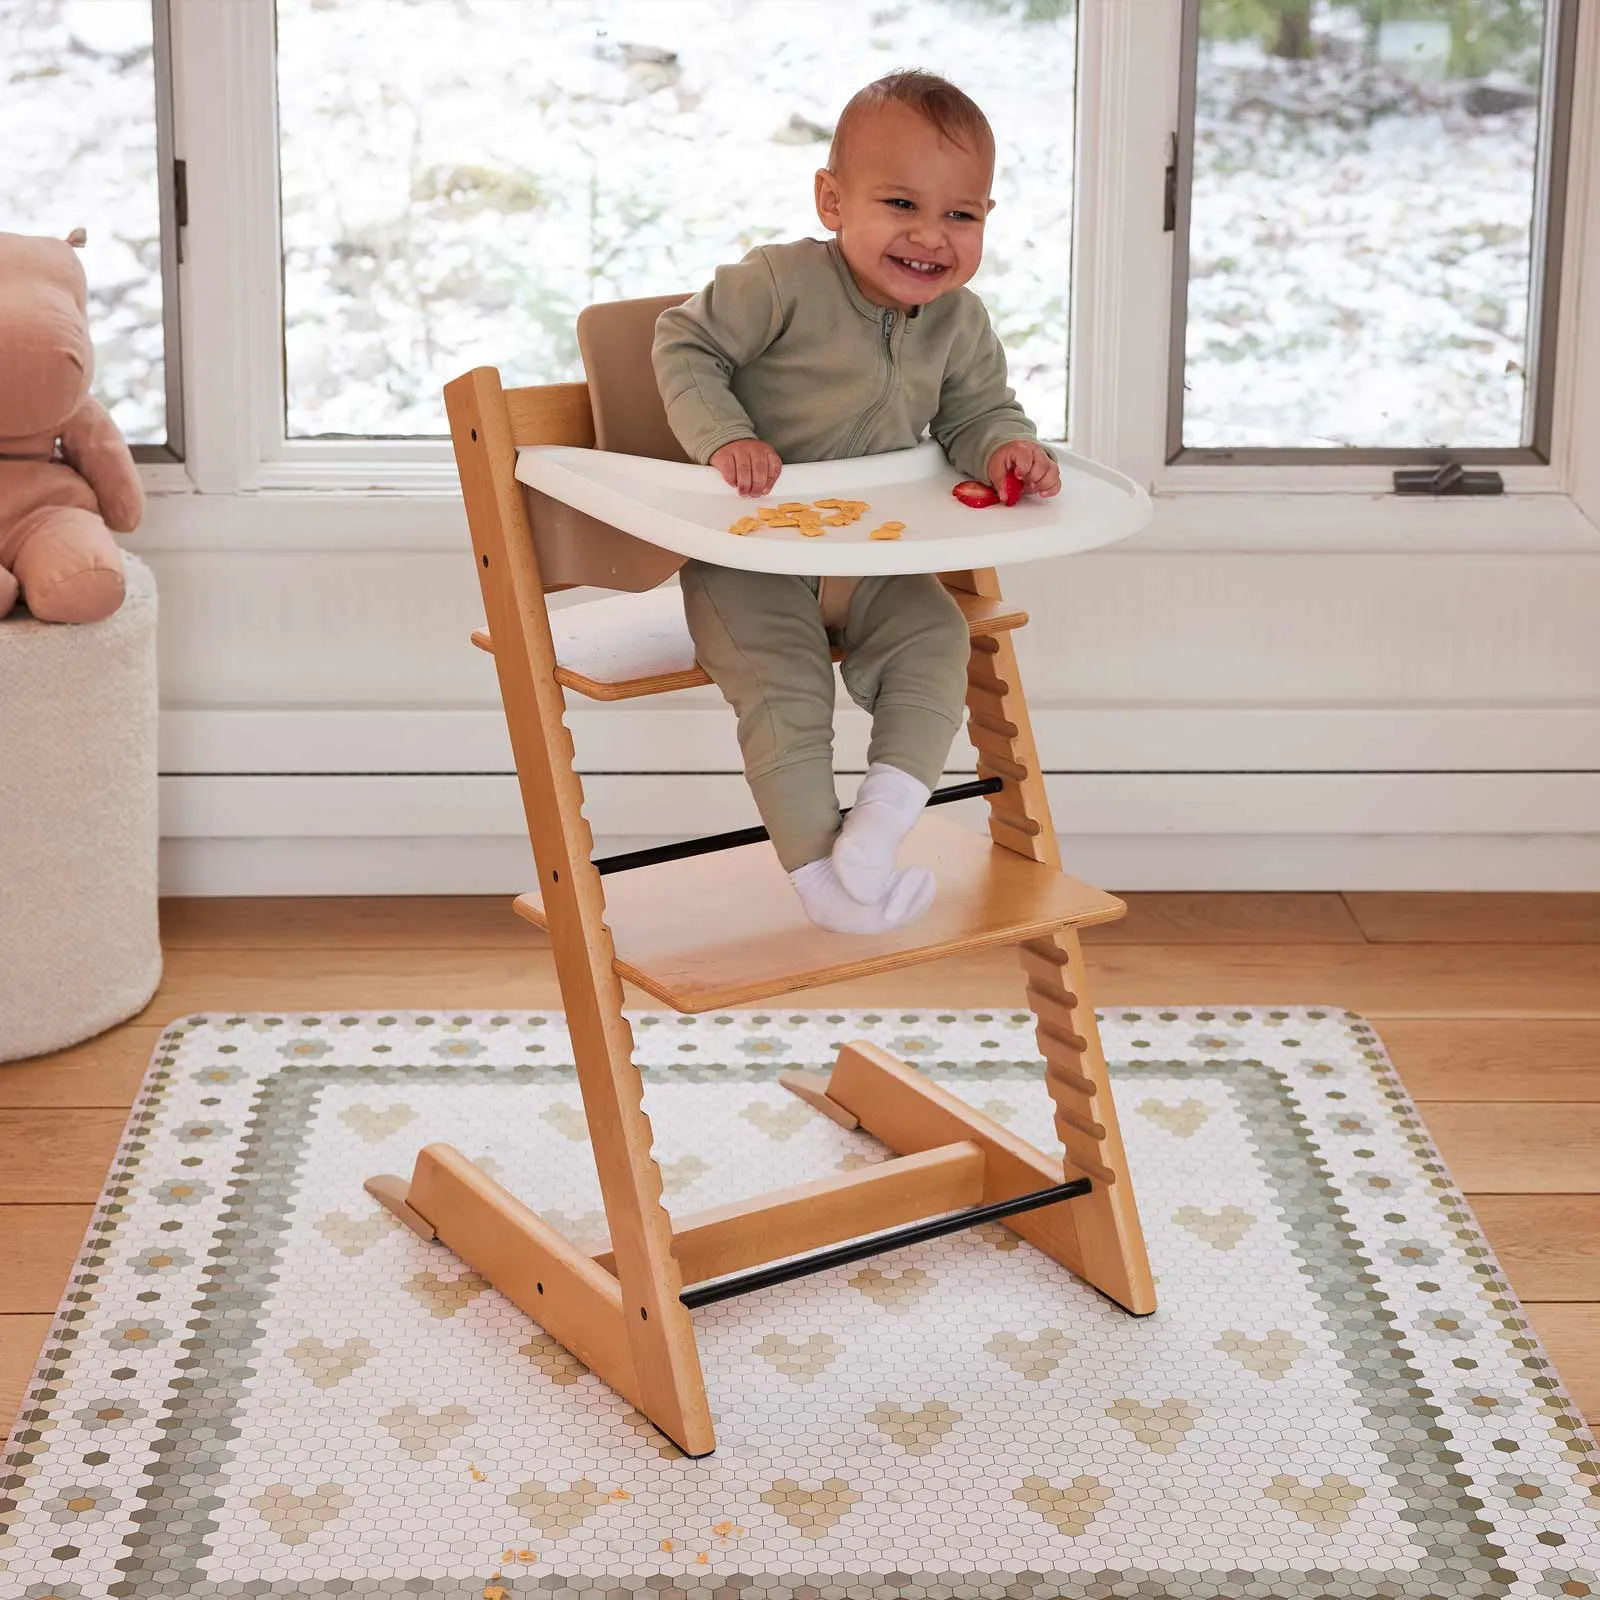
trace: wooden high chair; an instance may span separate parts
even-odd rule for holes
[[[479,368],[448,384],[444,393],[489,627],[473,639],[493,652],[539,879],[514,909],[549,932],[610,1232],[610,1249],[587,1255],[448,1144],[420,1150],[411,1179],[372,1178],[368,1190],[417,1232],[448,1246],[693,1457],[710,1453],[715,1441],[691,1314],[694,1307],[995,1218],[1135,1315],[1155,1310],[1153,1286],[1076,929],[1123,915],[1121,902],[1064,874],[1009,633],[1026,617],[1004,603],[992,570],[943,573],[972,630],[968,709],[980,780],[935,797],[988,796],[990,837],[926,817],[908,840],[902,859],[931,865],[939,883],[934,909],[914,926],[881,936],[835,936],[808,924],[761,829],[596,862],[564,711],[564,690],[613,701],[704,684],[674,591],[617,596],[550,615],[544,595],[557,584],[541,570],[538,523],[566,509],[524,491],[515,474],[519,445],[595,445],[597,406],[583,383],[503,390],[496,369]],[[836,1123],[865,1130],[897,1152],[896,1159],[673,1220],[667,1215],[624,1004],[624,977],[678,1012],[695,1014],[998,945],[1017,946],[1064,1154],[1045,1155],[873,1044],[846,1045],[830,1074],[786,1073],[784,1084]]]

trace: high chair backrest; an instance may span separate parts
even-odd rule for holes
[[[674,295],[591,306],[579,315],[576,329],[588,383],[530,387],[505,392],[515,445],[572,445],[680,461],[688,460],[668,426],[649,357],[655,322],[660,313],[688,297]],[[656,587],[678,570],[684,559],[531,489],[525,490],[541,577],[546,591],[581,585],[636,593]]]
[[[684,302],[688,296],[680,294],[591,305],[577,316],[576,331],[591,400],[597,449],[681,462],[689,459],[669,427],[651,363],[651,350],[656,322],[661,313]]]

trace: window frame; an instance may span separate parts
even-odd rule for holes
[[[1600,549],[1600,469],[1574,448],[1584,429],[1600,426],[1600,130],[1600,5],[1570,6],[1567,182],[1561,199],[1556,358],[1550,366],[1550,460],[1506,463],[1504,496],[1479,499],[1396,498],[1384,465],[1332,452],[1312,463],[1168,461],[1166,439],[1177,235],[1163,229],[1165,175],[1180,101],[1185,0],[1079,0],[1075,203],[1069,385],[1070,447],[1149,486],[1157,504],[1153,525],[1112,551],[1229,550],[1563,551]],[[179,306],[184,349],[208,353],[182,370],[188,449],[183,467],[144,467],[148,487],[197,491],[213,504],[155,510],[148,548],[381,548],[386,525],[404,548],[457,549],[462,527],[454,462],[447,439],[287,439],[284,424],[283,288],[278,203],[274,0],[170,0],[175,151],[187,160],[189,203]],[[360,502],[381,499],[382,515]]]
[[[1347,446],[1343,447],[1194,446],[1183,443],[1190,252],[1201,17],[1205,0],[1182,0],[1178,109],[1171,149],[1174,199],[1166,458],[1169,465],[1316,466],[1350,464],[1399,466],[1446,460],[1488,466],[1547,465],[1550,458],[1563,241],[1570,148],[1573,52],[1578,10],[1576,0],[1548,0],[1552,22],[1541,78],[1538,146],[1535,157],[1532,237],[1541,250],[1538,271],[1529,275],[1529,323],[1537,332],[1532,363],[1535,379],[1524,408],[1524,429],[1531,434],[1531,444],[1512,447]]]

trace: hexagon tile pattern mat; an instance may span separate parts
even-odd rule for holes
[[[1044,1600],[1056,1597],[1600,1597],[1600,1467],[1588,1438],[1368,1026],[1347,1012],[1298,1010],[1131,1010],[1103,1020],[1162,1306],[1135,1320],[995,1224],[697,1312],[720,1448],[691,1462],[445,1249],[410,1235],[362,1193],[367,1174],[405,1171],[422,1142],[451,1141],[579,1241],[599,1243],[604,1221],[560,1015],[193,1016],[165,1031],[14,1434],[0,1490],[0,1596],[86,1598],[655,1596],[726,1600]],[[774,1083],[783,1065],[824,1066],[849,1038],[880,1042],[1047,1149],[1053,1125],[1027,1013],[771,1013],[634,1019],[669,1207],[680,1213],[885,1157],[873,1140],[830,1123]]]

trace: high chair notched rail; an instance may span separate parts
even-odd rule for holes
[[[808,924],[761,829],[595,861],[563,693],[618,700],[703,684],[675,591],[647,591],[678,563],[625,580],[643,589],[550,614],[545,593],[579,579],[586,521],[516,480],[518,446],[560,444],[605,447],[675,455],[645,362],[643,384],[597,385],[591,382],[503,390],[495,368],[477,368],[446,386],[446,402],[489,629],[474,640],[493,653],[539,880],[514,908],[550,937],[610,1234],[609,1249],[588,1255],[449,1145],[420,1150],[411,1179],[372,1178],[368,1190],[419,1234],[447,1245],[691,1456],[709,1454],[715,1439],[691,1313],[694,1307],[996,1218],[1134,1315],[1155,1310],[1153,1286],[1076,930],[1123,915],[1121,902],[1064,874],[1010,635],[1027,617],[1005,603],[992,569],[942,573],[972,632],[967,719],[980,777],[937,798],[987,797],[989,837],[925,816],[907,842],[902,859],[932,865],[939,883],[934,909],[914,926],[879,936],[836,936]],[[624,977],[676,1011],[695,1014],[1007,943],[1018,948],[1062,1151],[1048,1156],[870,1042],[846,1044],[829,1074],[785,1073],[784,1085],[836,1123],[865,1130],[896,1152],[895,1159],[675,1219],[667,1215],[624,1004]],[[645,417],[619,418],[617,394]]]

